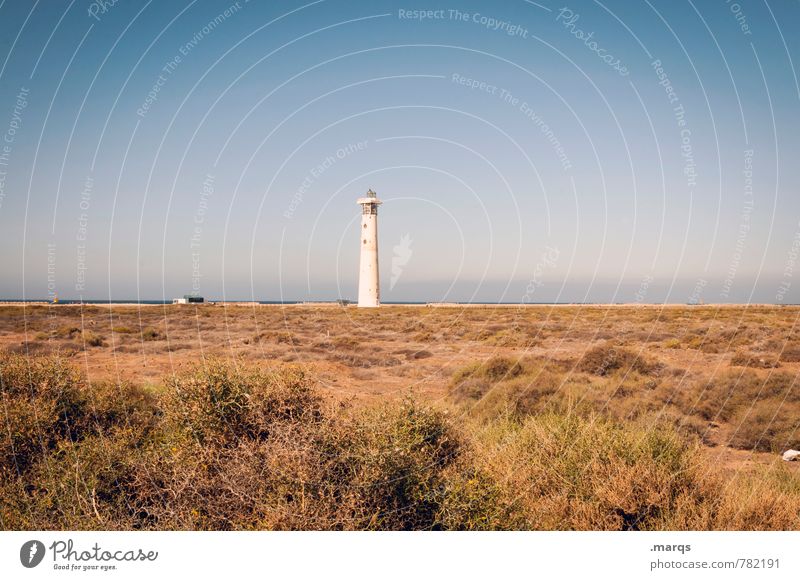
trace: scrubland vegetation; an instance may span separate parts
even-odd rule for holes
[[[88,379],[63,356],[0,354],[3,430],[0,440],[0,526],[4,529],[388,529],[392,530],[573,529],[800,529],[800,472],[777,461],[744,470],[718,469],[707,453],[709,445],[776,450],[796,438],[797,414],[781,414],[779,404],[795,409],[800,401],[790,372],[733,367],[711,380],[694,382],[690,388],[676,390],[675,373],[664,363],[608,340],[588,350],[577,360],[503,355],[463,365],[449,376],[445,399],[427,401],[409,397],[386,397],[365,402],[330,396],[307,365],[280,363],[266,366],[235,359],[209,360],[165,376],[159,384]],[[352,352],[354,345],[343,343],[337,353]]]

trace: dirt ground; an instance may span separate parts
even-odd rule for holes
[[[501,307],[449,307],[385,306],[375,311],[333,306],[275,305],[240,306],[219,305],[0,306],[0,349],[29,354],[60,352],[83,365],[90,379],[109,379],[157,381],[165,374],[206,357],[241,358],[250,363],[299,362],[312,366],[331,390],[361,396],[394,394],[410,389],[428,396],[442,396],[453,371],[466,364],[499,355],[544,357],[563,361],[583,355],[592,345],[612,340],[652,355],[664,363],[684,369],[690,375],[709,375],[727,365],[735,352],[743,348],[774,355],[800,342],[800,307],[552,306]],[[783,362],[783,367],[797,371],[798,362]]]
[[[576,367],[592,348],[613,343],[659,365],[658,389],[640,381],[627,389],[642,390],[618,408],[666,407],[678,393],[707,391],[703,385],[736,372],[749,373],[764,383],[776,372],[792,376],[791,393],[800,391],[794,384],[800,370],[800,306],[650,306],[636,305],[460,307],[386,306],[374,310],[334,305],[205,305],[114,305],[92,306],[60,305],[0,305],[0,349],[29,355],[57,352],[74,360],[90,380],[130,381],[160,385],[164,376],[211,357],[239,360],[246,364],[269,365],[294,362],[307,366],[331,395],[365,401],[413,394],[433,402],[447,402],[455,373],[468,365],[498,357],[539,361],[559,368],[565,382],[580,374]],[[775,454],[730,448],[715,434],[720,426],[715,420],[705,420],[705,440],[717,460],[729,467],[774,461]],[[620,382],[605,391],[612,407],[628,378],[590,377],[584,381]],[[776,406],[776,413],[795,414],[800,404]],[[722,434],[735,432],[722,424]],[[783,402],[797,399],[787,394]]]

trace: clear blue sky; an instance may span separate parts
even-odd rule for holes
[[[304,300],[355,297],[358,260],[358,198],[371,186],[384,201],[379,218],[383,301],[477,300],[482,301],[800,302],[800,95],[796,67],[800,65],[800,5],[796,2],[571,1],[437,2],[342,1],[294,2],[87,2],[5,0],[0,11],[0,297],[120,299],[162,299],[195,291],[211,299]]]

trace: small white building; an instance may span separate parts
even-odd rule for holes
[[[179,304],[200,303],[204,303],[204,298],[200,296],[190,295],[185,295],[181,298],[174,298],[171,304]]]

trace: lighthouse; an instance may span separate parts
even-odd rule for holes
[[[380,294],[378,260],[378,239],[377,222],[378,206],[382,203],[377,197],[375,192],[369,189],[365,197],[358,198],[357,203],[362,206],[362,216],[360,232],[360,261],[358,307],[378,307],[380,303]]]

